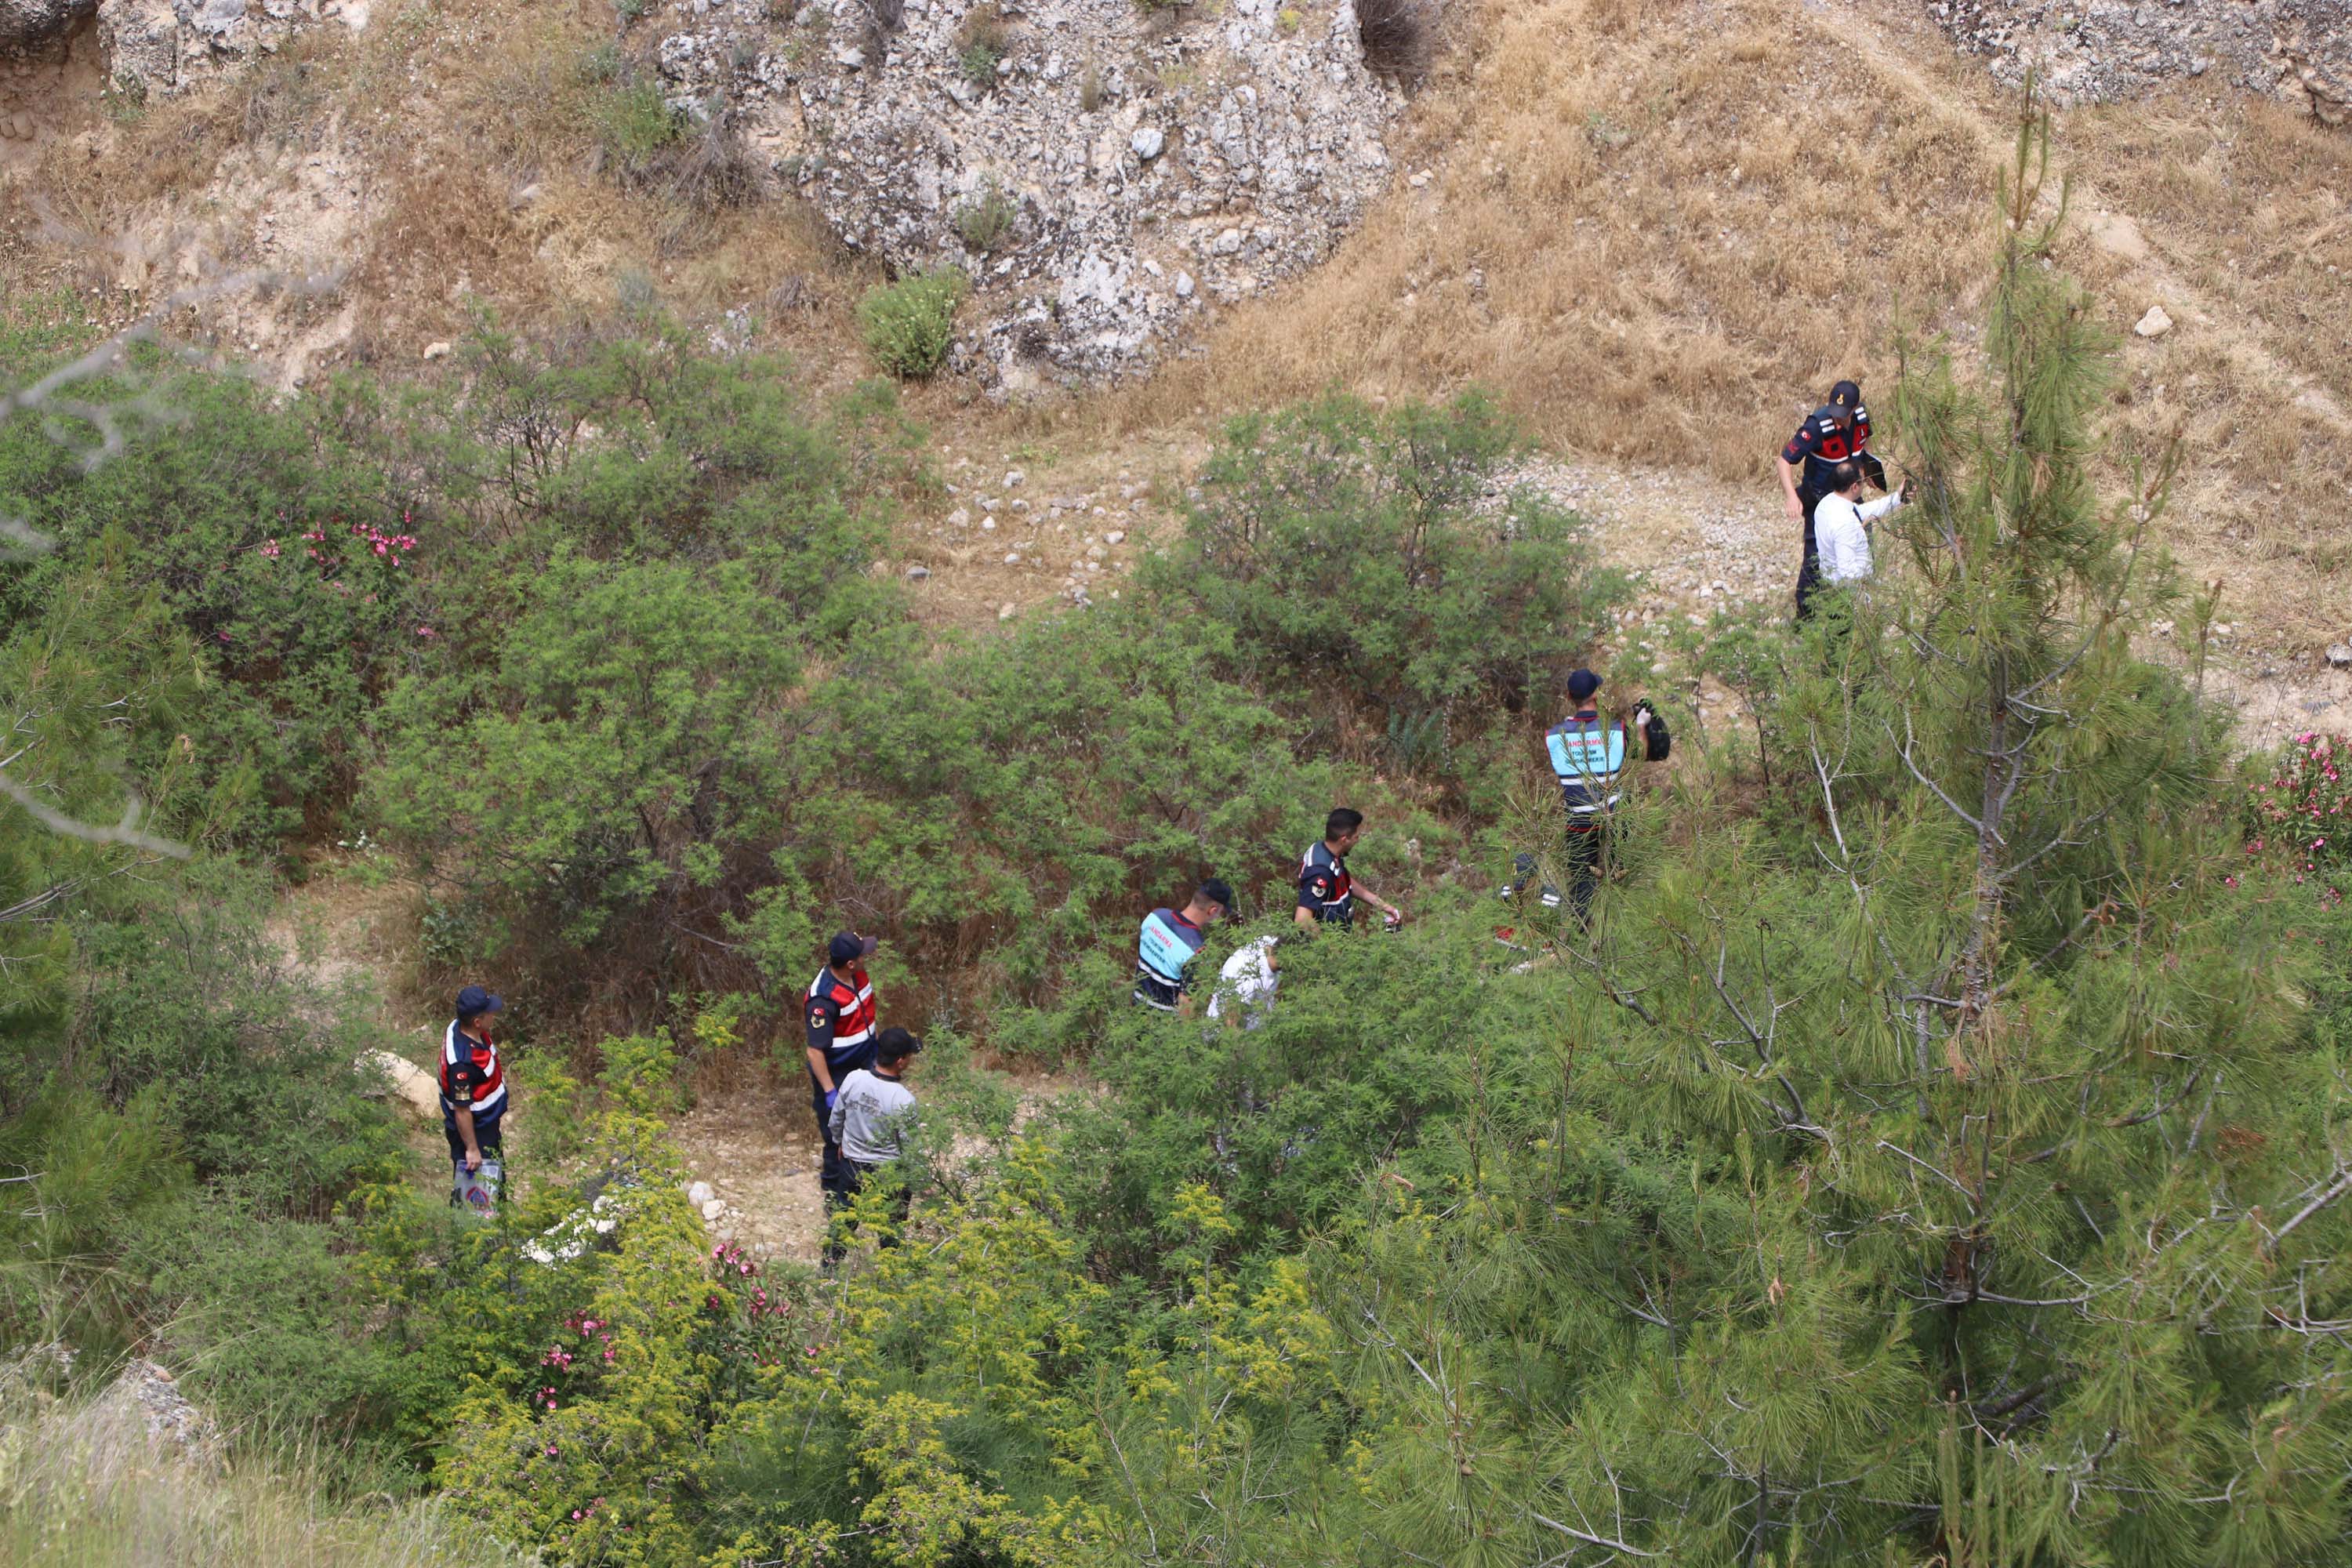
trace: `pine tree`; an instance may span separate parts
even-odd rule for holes
[[[2315,1052],[2271,908],[2232,888],[2240,845],[2216,773],[2220,731],[2176,672],[2137,657],[2132,638],[2180,596],[2152,536],[2176,458],[2155,453],[2117,502],[2102,500],[2099,420],[2115,351],[2084,291],[2054,264],[2067,202],[2049,178],[2049,121],[2029,110],[2002,184],[1993,305],[1979,343],[1908,349],[1892,426],[1920,491],[1881,545],[1882,577],[1773,715],[1804,795],[1781,794],[1779,822],[1694,817],[1633,845],[1633,885],[1592,943],[1575,937],[1559,1009],[1577,1059],[1554,1154],[1523,1164],[1515,1247],[1574,1288],[1531,1330],[1541,1269],[1497,1295],[1466,1257],[1433,1271],[1455,1335],[1491,1363],[1497,1337],[1580,1354],[1525,1510],[1528,1548],[1568,1549],[1535,1515],[1679,1562],[2319,1563],[2343,1558],[2347,1376],[2336,1272],[2352,1178],[2328,1146],[2347,1096]],[[1473,1425],[1494,1434],[1516,1419],[1498,1395]]]

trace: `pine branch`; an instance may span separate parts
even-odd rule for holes
[[[1655,1558],[1657,1553],[1635,1548],[1622,1541],[1601,1536],[1564,1524],[1540,1513],[1530,1510],[1528,1517],[1534,1521],[1570,1538],[1589,1544],[1604,1548],[1639,1558]]]

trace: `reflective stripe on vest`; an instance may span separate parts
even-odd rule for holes
[[[1546,731],[1548,752],[1569,811],[1573,815],[1588,815],[1612,808],[1621,797],[1611,791],[1625,763],[1625,735],[1622,727],[1596,718],[1571,718]]]
[[[1332,897],[1318,900],[1318,918],[1345,924],[1352,921],[1352,879],[1340,857],[1331,854],[1327,844],[1318,841],[1303,854],[1298,880],[1303,884],[1309,875],[1318,870],[1328,870],[1332,875]]]
[[[486,1070],[468,1108],[478,1122],[501,1112],[507,1094],[502,1068],[494,1046],[487,1040],[478,1043],[464,1036],[454,1018],[445,1030],[438,1076],[444,1112],[455,1112],[449,1095],[452,1071],[468,1058],[472,1064]],[[468,1056],[460,1058],[461,1049]]]
[[[838,1054],[864,1045],[876,1032],[877,1011],[871,980],[860,973],[858,984],[854,985],[834,974],[828,965],[813,980],[804,995],[807,1002],[830,999],[838,1009],[831,1054]]]
[[[1182,988],[1185,969],[1202,945],[1203,938],[1198,930],[1182,921],[1169,910],[1156,910],[1141,924],[1139,946],[1139,969],[1148,976],[1171,987]]]

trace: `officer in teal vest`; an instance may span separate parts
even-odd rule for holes
[[[1619,782],[1629,763],[1648,760],[1651,715],[1646,708],[1636,708],[1630,733],[1626,724],[1602,717],[1595,699],[1601,681],[1591,670],[1580,668],[1570,676],[1567,689],[1575,710],[1545,732],[1547,754],[1560,787],[1567,816],[1567,843],[1572,907],[1580,921],[1587,922],[1603,864],[1612,816],[1622,797]],[[1557,906],[1560,895],[1549,886],[1540,890],[1546,906]],[[1522,883],[1532,868],[1531,858],[1521,856],[1518,861]],[[1504,889],[1507,900],[1524,889],[1519,882]]]
[[[1164,907],[1152,910],[1140,924],[1134,1002],[1155,1011],[1191,1016],[1197,959],[1205,939],[1205,929],[1231,911],[1234,896],[1225,881],[1213,878],[1203,880],[1181,910]]]

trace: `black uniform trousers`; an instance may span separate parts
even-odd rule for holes
[[[1565,833],[1572,910],[1580,923],[1590,924],[1590,910],[1602,871],[1608,828],[1605,823],[1571,821]]]
[[[840,1192],[827,1188],[827,1231],[822,1257],[827,1265],[835,1264],[845,1255],[848,1241],[856,1223],[840,1212],[863,1191],[866,1180],[884,1168],[883,1163],[860,1162],[843,1156],[839,1159],[842,1184]],[[880,1245],[885,1247],[895,1247],[910,1214],[912,1189],[902,1185],[891,1202],[892,1226],[883,1235]]]

